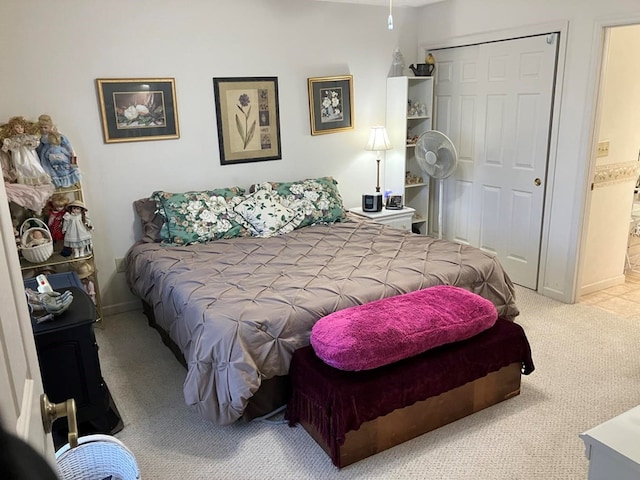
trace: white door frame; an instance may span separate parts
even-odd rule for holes
[[[549,138],[549,154],[547,170],[547,178],[545,185],[544,205],[542,223],[542,231],[537,284],[537,291],[543,293],[549,247],[550,211],[553,200],[553,185],[556,172],[559,129],[560,123],[559,119],[562,94],[567,43],[568,21],[560,21],[495,31],[451,38],[439,44],[421,45],[422,50],[426,52],[431,49],[463,46],[535,35],[542,35],[555,32],[559,33],[559,39],[555,88],[553,99],[552,118],[552,126]]]
[[[584,268],[583,263],[584,253],[587,247],[588,229],[588,220],[591,207],[592,197],[591,185],[595,175],[597,161],[596,154],[603,96],[603,79],[605,72],[607,50],[608,28],[640,24],[640,14],[633,16],[626,16],[614,19],[600,20],[595,21],[592,50],[594,53],[590,59],[589,74],[587,88],[586,112],[591,112],[588,132],[589,142],[585,147],[589,165],[585,182],[585,200],[582,206],[582,216],[583,220],[580,230],[580,237],[577,262],[574,274],[575,280],[573,295],[573,301],[579,300]]]

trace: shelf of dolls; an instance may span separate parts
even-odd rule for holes
[[[96,304],[99,320],[102,316],[100,296],[93,254],[92,236],[93,226],[84,203],[84,197],[76,154],[67,137],[58,131],[50,115],[41,114],[36,121],[30,121],[20,116],[12,117],[4,124],[0,124],[0,160],[13,224],[23,277],[27,279],[42,273],[46,274],[75,271],[82,280],[85,289]],[[52,249],[40,248],[48,243],[52,243]],[[41,258],[48,258],[40,263],[33,263]]]
[[[49,274],[75,271],[81,279],[85,290],[95,302],[99,321],[102,319],[101,302],[93,253],[90,247],[80,254],[63,246],[64,233],[62,231],[63,217],[69,206],[79,202],[79,205],[83,205],[83,191],[80,182],[71,186],[55,188],[39,216],[47,225],[51,235],[54,239],[54,246],[52,255],[45,261],[37,263],[32,262],[20,255],[20,265],[24,279],[32,278],[40,274]],[[16,216],[33,216],[35,213],[14,204],[13,209]],[[22,209],[24,212],[19,212],[15,209]]]

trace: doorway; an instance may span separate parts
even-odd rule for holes
[[[625,270],[628,265],[628,248],[630,239],[634,192],[637,177],[640,142],[640,68],[633,60],[640,52],[640,25],[622,25],[605,27],[599,89],[597,96],[597,112],[594,128],[596,146],[594,156],[595,168],[591,189],[591,197],[581,265],[582,271],[579,292],[580,300],[593,293],[616,287],[618,292],[624,289]]]

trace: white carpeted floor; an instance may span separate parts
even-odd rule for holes
[[[517,320],[525,329],[531,345],[536,371],[523,377],[521,395],[340,470],[334,467],[329,458],[301,427],[255,422],[220,426],[203,421],[184,404],[181,387],[186,372],[147,323],[142,313],[131,312],[104,318],[104,328],[96,329],[103,374],[122,416],[125,427],[117,436],[134,452],[144,479],[232,479],[236,480],[369,479],[481,479],[586,479],[588,464],[579,434],[631,408],[640,404],[640,324],[587,305],[565,305],[518,286],[517,301],[522,313]]]

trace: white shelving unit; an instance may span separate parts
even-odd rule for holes
[[[384,171],[384,189],[404,196],[404,204],[414,209],[415,213],[412,223],[412,231],[427,234],[428,230],[429,195],[430,179],[424,177],[416,161],[415,154],[415,141],[419,135],[433,128],[433,99],[434,77],[411,77],[404,76],[387,78],[386,127],[393,149],[386,152]]]

